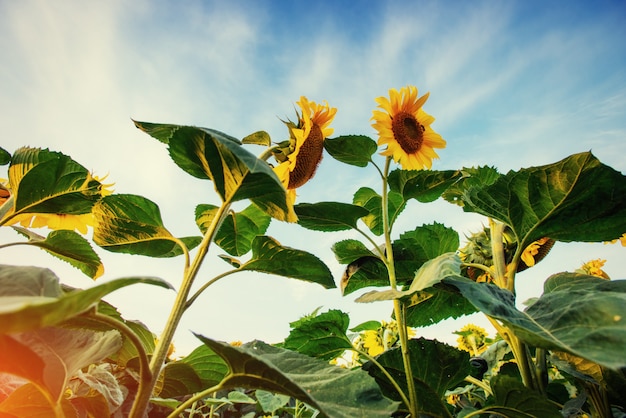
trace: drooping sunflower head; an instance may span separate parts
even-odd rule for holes
[[[281,150],[279,163],[274,169],[293,200],[295,200],[295,189],[302,186],[313,177],[322,158],[325,138],[332,134],[333,130],[330,125],[338,109],[329,107],[328,103],[318,104],[302,96],[297,104],[300,108],[300,113],[296,112],[297,116],[297,122],[285,121],[290,133],[290,139],[287,147]]]
[[[395,89],[389,89],[389,98],[380,97],[375,100],[381,110],[374,110],[372,119],[375,123],[371,124],[379,133],[378,145],[387,145],[386,149],[380,153],[385,156],[390,156],[406,170],[419,170],[432,167],[432,160],[439,157],[434,149],[446,147],[446,141],[429,126],[436,120],[432,116],[426,113],[422,108],[428,97],[428,93],[419,98],[417,88],[413,86],[402,87],[399,92]]]
[[[467,324],[460,330],[453,333],[459,335],[457,341],[459,349],[466,351],[475,356],[479,355],[486,350],[491,342],[485,329],[474,324]]]

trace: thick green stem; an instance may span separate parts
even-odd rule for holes
[[[494,281],[497,286],[501,288],[507,289],[506,265],[503,242],[503,238],[504,224],[497,222],[490,218],[489,220],[490,228],[490,236],[492,251],[492,258],[495,270],[495,274]]]
[[[514,263],[509,267],[510,271],[507,271],[503,242],[503,233],[505,224],[489,219],[491,235],[492,254],[495,271],[494,283],[499,287],[510,291],[515,295],[515,273],[516,265],[514,256]],[[502,327],[500,331],[502,338],[506,340],[510,347],[517,362],[522,379],[526,387],[533,389],[539,388],[532,358],[529,354],[527,346],[521,341],[517,337],[510,328]]]
[[[406,376],[407,386],[409,394],[409,410],[410,414],[413,418],[417,418],[417,398],[411,365],[408,344],[408,336],[407,332],[403,306],[400,300],[394,298],[394,314],[398,327],[400,346]],[[388,184],[387,180],[391,162],[391,158],[387,157],[382,177],[382,215],[386,253],[386,264],[388,271],[390,287],[394,290],[397,290],[397,284],[391,237],[391,228],[388,210]]]
[[[180,321],[187,305],[187,299],[194,281],[207,253],[214,236],[230,208],[230,202],[224,202],[217,212],[205,234],[191,265],[185,268],[184,276],[182,282],[181,287],[177,293],[176,298],[165,327],[159,338],[153,355],[150,364],[150,370],[152,374],[152,378],[150,384],[146,385],[137,395],[130,414],[130,418],[143,418],[149,402],[153,390],[166,358],[168,350]]]

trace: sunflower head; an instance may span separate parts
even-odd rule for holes
[[[371,124],[379,133],[378,145],[387,145],[386,149],[380,153],[385,156],[390,156],[406,170],[431,169],[433,158],[439,158],[434,148],[444,148],[446,143],[441,136],[432,130],[430,125],[436,120],[421,109],[428,97],[428,93],[419,98],[417,88],[413,86],[402,87],[399,92],[395,89],[389,89],[389,98],[380,97],[375,100],[381,110],[374,110],[372,119],[375,123]]]
[[[295,122],[289,121],[285,122],[290,134],[290,139],[283,143],[275,154],[275,158],[279,163],[274,169],[276,173],[295,202],[295,189],[302,186],[313,177],[322,158],[325,138],[332,134],[333,130],[330,125],[338,109],[329,107],[328,103],[318,104],[302,96],[297,104],[300,108],[300,112],[296,112],[297,119]]]
[[[602,268],[606,262],[606,260],[600,259],[594,259],[596,260],[591,260],[583,264],[577,271],[581,273],[598,277],[603,279],[610,280],[609,276]]]
[[[459,335],[457,342],[460,349],[468,352],[475,356],[479,355],[487,349],[488,345],[492,342],[484,328],[473,324],[467,324],[460,330],[453,333]]]

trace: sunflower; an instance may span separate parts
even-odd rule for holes
[[[423,111],[422,107],[428,98],[428,93],[419,98],[417,88],[413,86],[407,86],[398,91],[394,89],[389,89],[389,99],[385,97],[380,97],[375,100],[381,110],[374,110],[372,120],[374,120],[373,126],[379,133],[378,145],[387,145],[386,149],[380,153],[385,156],[390,156],[406,170],[418,170],[426,168],[431,169],[433,158],[439,158],[434,149],[446,147],[446,142],[429,126],[436,120],[432,116]]]
[[[596,260],[591,260],[583,264],[577,272],[579,272],[590,275],[605,279],[610,280],[610,278],[606,272],[602,268],[606,262],[606,260],[600,259],[594,259]]]
[[[287,152],[283,152],[280,163],[273,169],[287,190],[288,200],[291,206],[295,201],[296,189],[302,186],[313,177],[322,158],[325,139],[334,132],[330,125],[338,109],[329,107],[327,103],[321,105],[309,100],[303,95],[297,103],[301,110],[296,124],[290,121],[285,122],[290,132],[290,138]]]
[[[458,331],[452,333],[459,335],[457,342],[460,349],[468,352],[474,356],[478,356],[487,349],[488,345],[492,342],[488,337],[488,335],[485,329],[474,324],[467,324]]]

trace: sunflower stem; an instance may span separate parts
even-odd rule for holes
[[[507,269],[504,250],[503,239],[504,224],[489,218],[490,232],[493,262],[495,270],[494,282],[498,287],[509,290],[514,294],[515,272],[516,264],[509,266],[510,270],[507,275]],[[539,387],[534,369],[534,365],[528,351],[528,347],[521,341],[517,337],[510,328],[503,326],[498,329],[498,331],[502,337],[509,345],[517,362],[522,379],[525,386],[531,389],[536,389]]]
[[[492,257],[495,270],[495,276],[494,281],[497,286],[508,290],[506,272],[506,266],[503,242],[503,238],[504,224],[495,221],[491,218],[489,218],[490,230],[490,237],[492,249]]]
[[[408,336],[405,323],[404,307],[399,299],[393,299],[394,313],[398,326],[400,346],[406,377],[409,399],[409,409],[410,415],[414,418],[418,418],[417,407],[417,398],[411,365],[409,349],[408,348]],[[391,238],[391,227],[388,210],[388,175],[392,158],[387,156],[382,177],[382,218],[385,241],[386,255],[385,263],[387,267],[388,271],[390,287],[394,290],[397,290],[397,284]]]
[[[178,325],[187,306],[187,300],[194,281],[216,233],[223,220],[226,216],[230,208],[230,200],[222,203],[205,234],[191,265],[185,267],[182,283],[177,295],[165,327],[159,338],[153,355],[150,364],[150,370],[152,377],[150,384],[145,385],[142,390],[138,392],[131,410],[130,418],[144,418],[153,390],[166,358],[169,347],[172,341]]]

